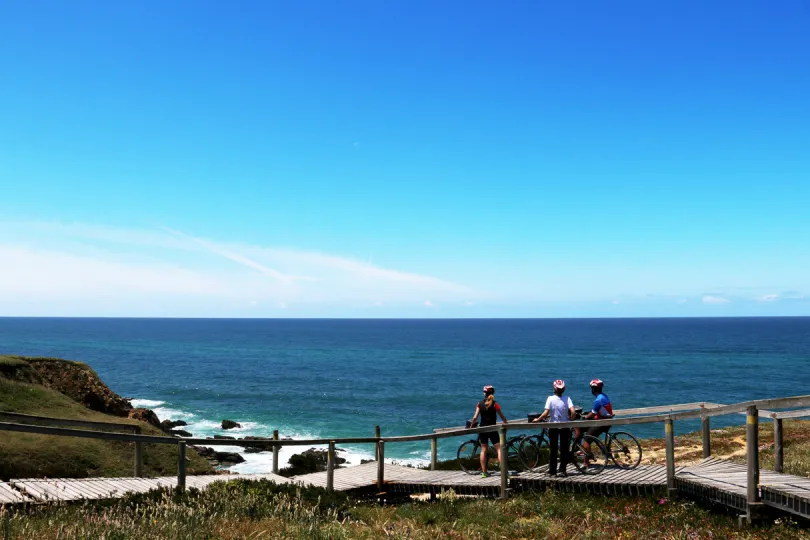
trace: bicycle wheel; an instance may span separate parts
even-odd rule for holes
[[[526,468],[521,457],[520,449],[520,445],[523,439],[522,437],[514,437],[507,442],[506,449],[506,462],[508,471],[520,471]]]
[[[534,470],[544,465],[548,465],[550,455],[547,438],[542,434],[527,437],[522,440],[519,449],[520,457],[525,467],[529,470]]]
[[[615,464],[624,469],[631,469],[636,467],[640,464],[642,457],[642,449],[636,438],[629,433],[625,432],[617,432],[613,433],[609,433],[609,448],[610,456]]]
[[[457,453],[457,461],[462,470],[469,474],[475,474],[480,472],[480,443],[476,440],[470,440],[462,443],[459,447]]]
[[[602,442],[596,438],[585,434],[580,440],[574,442],[572,454],[572,461],[576,468],[583,474],[597,474],[603,471],[606,466],[608,458],[608,454]],[[583,443],[587,443],[589,447],[586,451]]]

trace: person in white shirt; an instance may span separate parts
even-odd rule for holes
[[[558,476],[563,477],[567,476],[566,469],[568,464],[571,439],[571,429],[558,429],[550,428],[548,431],[550,452],[548,474],[552,476]],[[565,390],[565,381],[556,379],[553,384],[554,394],[547,398],[544,412],[533,422],[539,422],[549,419],[551,423],[574,420],[576,414],[572,400],[568,397],[562,398]],[[558,445],[560,449],[560,473],[557,472],[558,459],[557,455]]]

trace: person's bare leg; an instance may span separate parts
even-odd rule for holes
[[[497,458],[498,458],[499,466],[504,468],[504,464],[505,460],[504,460],[502,455],[501,454],[501,448],[499,443],[495,443],[494,446]]]
[[[487,458],[488,444],[481,444],[480,462],[481,468],[482,473],[487,473],[487,465],[486,467]]]

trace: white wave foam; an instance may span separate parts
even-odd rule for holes
[[[246,461],[226,468],[231,472],[243,474],[255,474],[268,473],[272,472],[272,451],[251,454],[242,454]],[[366,451],[350,449],[345,449],[337,454],[347,460],[342,466],[350,466],[359,465],[363,459],[373,459],[373,454]],[[279,454],[279,468],[283,468],[287,466],[291,457],[295,454],[300,453],[310,448],[327,449],[326,445],[317,445],[312,447],[292,446],[281,447]],[[219,447],[219,451],[230,451],[239,452],[243,450],[238,447]],[[385,460],[392,463],[393,461]]]
[[[155,407],[153,410],[160,420],[181,420],[188,421],[197,416],[192,413],[165,407]]]
[[[183,420],[188,423],[183,429],[200,438],[211,437],[215,435],[239,437],[252,436],[271,437],[273,430],[269,426],[253,421],[240,421],[241,427],[227,430],[222,429],[221,422],[204,418],[192,412],[172,408],[164,401],[141,399],[132,399],[133,406],[152,408],[160,420]],[[245,474],[272,473],[272,452],[245,453],[243,447],[235,446],[212,446],[218,451],[239,453],[246,461],[224,468],[236,473]],[[360,465],[362,460],[373,460],[374,456],[371,446],[338,447],[338,456],[346,460],[343,466]],[[327,449],[327,445],[281,447],[279,454],[279,468],[287,467],[291,457],[310,448]],[[422,466],[428,464],[429,453],[421,452],[411,452],[412,457],[401,459],[394,458],[386,459],[386,463],[415,466]],[[277,426],[282,436],[298,440],[320,438],[321,434],[302,430],[293,429],[283,426]]]
[[[157,407],[164,404],[166,402],[162,401],[145,399],[131,399],[131,403],[134,408],[152,408]]]

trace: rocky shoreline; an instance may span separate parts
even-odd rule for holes
[[[132,400],[113,392],[87,364],[55,358],[5,356],[12,361],[0,364],[0,375],[12,381],[39,385],[60,392],[91,410],[110,415],[144,422],[169,435],[184,438],[193,437],[192,433],[184,429],[188,425],[184,420],[160,419],[152,409],[132,406]],[[239,441],[255,441],[255,444],[247,445],[239,452],[223,452],[211,447],[201,446],[190,446],[216,468],[228,467],[246,461],[242,455],[272,451],[263,441],[271,441],[269,437],[245,436]],[[286,471],[295,471],[289,475],[326,470],[326,450],[312,448],[292,457]],[[229,419],[222,419],[221,426],[222,432],[243,427],[239,422]],[[238,440],[234,436],[215,435],[210,439]],[[337,458],[338,464],[346,462],[344,458]]]

